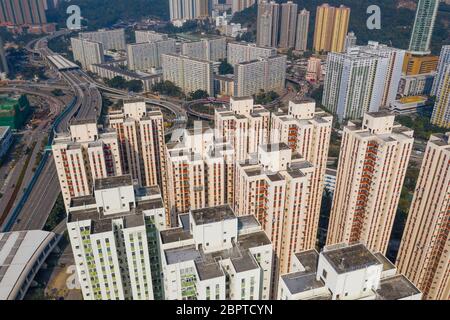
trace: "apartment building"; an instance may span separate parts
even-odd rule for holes
[[[304,225],[304,239],[301,245],[297,246],[297,250],[305,250],[315,248],[320,215],[321,204],[328,154],[330,138],[332,129],[333,117],[329,114],[318,108],[313,100],[295,100],[289,102],[288,108],[288,112],[276,112],[272,113],[271,122],[271,143],[285,143],[295,153],[301,154],[303,158],[311,163],[314,167],[312,178],[309,187],[307,198],[308,203],[305,215],[302,222]]]
[[[94,182],[97,179],[120,175],[122,174],[122,170],[118,138],[116,132],[107,130],[100,131],[95,120],[71,120],[69,133],[59,134],[55,137],[52,150],[61,189],[66,209],[68,209],[72,198],[91,195]]]
[[[194,19],[207,18],[211,10],[210,1],[206,0],[169,0],[169,6],[170,20],[174,22],[190,20]]]
[[[213,75],[213,66],[211,61],[192,58],[186,56],[174,54],[162,54],[161,56],[163,72],[163,79],[170,81],[181,88],[186,93],[194,92],[198,90],[205,90],[210,96],[214,96]]]
[[[295,50],[302,51],[306,51],[307,47],[308,34],[309,26],[310,12],[305,9],[302,9],[298,14],[297,19],[297,23],[295,41]]]
[[[257,0],[231,0],[232,4],[232,14],[239,12],[254,5],[256,1]]]
[[[376,54],[368,53],[356,47],[351,47],[347,53],[330,53],[327,57],[327,69],[325,77],[322,104],[336,116],[340,122],[346,119],[357,119],[363,117],[365,112],[376,112],[382,104],[386,83],[389,62],[389,58]]]
[[[259,146],[255,159],[251,159],[236,164],[235,205],[235,211],[237,216],[252,214],[256,217],[272,243],[275,256],[274,255],[273,279],[277,279],[280,273],[288,272],[292,257],[292,253],[300,250],[305,244],[306,223],[307,217],[308,195],[314,170],[314,166],[297,154],[293,154],[291,149],[284,143],[274,143]],[[273,286],[273,295],[276,291],[276,282]]]
[[[149,42],[145,42],[127,45],[127,58],[128,63],[127,65],[129,70],[141,70],[143,71],[161,67],[161,54],[171,53],[175,52],[176,48],[174,39],[167,39],[165,40],[157,40]]]
[[[30,0],[26,1],[20,0],[21,1],[13,0],[3,0],[0,9],[0,24],[19,25],[41,25],[47,23],[47,19],[45,9],[45,0]]]
[[[168,209],[167,180],[166,173],[166,161],[165,146],[164,121],[162,112],[158,109],[153,109],[147,106],[142,99],[124,101],[122,109],[114,109],[109,112],[107,118],[108,126],[117,133],[118,142],[123,174],[129,174],[138,185],[146,187],[151,186],[158,185],[163,193],[166,209]]]
[[[105,62],[104,55],[104,51],[103,44],[99,42],[92,41],[85,39],[76,38],[72,37],[71,40],[71,44],[74,60],[80,62],[83,69],[89,69],[91,65],[96,64],[101,64]]]
[[[256,43],[258,46],[277,47],[279,39],[279,11],[280,5],[274,1],[267,1],[263,0],[258,3],[257,16],[257,30]]]
[[[226,37],[210,37],[198,41],[188,42],[184,42],[181,47],[181,54],[193,58],[210,61],[217,62],[221,60],[225,60],[227,56],[226,52],[227,48]]]
[[[334,244],[343,242],[351,244],[358,242],[364,243],[369,250],[385,253],[387,248],[409,159],[414,141],[413,136],[413,131],[394,122],[395,116],[386,112],[379,112],[375,113],[366,113],[362,121],[351,121],[344,127],[337,172],[336,184],[328,231],[327,244]]]
[[[350,16],[350,8],[344,6],[336,7],[331,6],[326,3],[317,7],[314,34],[313,49],[317,52],[344,52],[345,39],[348,32],[348,28]]]
[[[416,14],[413,28],[410,40],[409,49],[413,53],[421,55],[425,55],[430,53],[430,46],[436,18],[440,1],[438,0],[419,0],[416,11]]]
[[[259,105],[254,105],[254,101],[252,97],[241,97],[243,98],[230,97],[230,110],[216,110],[214,119],[215,123],[216,136],[226,142],[230,143],[234,151],[236,161],[243,161],[248,159],[250,154],[257,152],[258,146],[269,143],[270,135],[270,111]]]
[[[441,49],[440,56],[439,54],[439,59],[435,81],[434,81],[431,93],[432,95],[436,96],[439,90],[444,83],[444,80],[445,74],[444,70],[449,63],[450,65],[450,45],[444,45]]]
[[[313,56],[308,59],[307,69],[306,76],[305,75],[306,80],[313,83],[317,83],[323,80],[322,69],[322,61],[320,58],[316,57]]]
[[[77,274],[84,300],[158,300],[164,297],[163,292],[162,277],[158,243],[158,230],[164,229],[164,207],[158,187],[134,188],[131,176],[127,175],[94,180],[93,195],[72,198],[68,211],[67,228],[74,257]]]
[[[176,223],[178,215],[187,212],[192,209],[197,209],[228,204],[232,204],[234,199],[234,172],[235,168],[234,151],[230,144],[222,142],[220,138],[216,138],[212,129],[199,122],[200,126],[185,130],[179,141],[167,144],[167,167],[168,189],[170,207],[169,218],[173,227]]]
[[[259,46],[255,45],[257,44],[242,42],[229,42],[227,48],[227,62],[233,65],[241,63],[255,60],[261,58],[267,58],[276,56],[277,52],[276,48],[271,47]]]
[[[237,217],[229,206],[218,206],[194,210],[179,216],[180,227],[166,230],[160,232],[161,253],[164,278],[165,300],[270,300],[272,260],[273,255],[271,242],[254,217],[249,215]]]
[[[442,77],[441,81],[436,88],[436,99],[431,120],[431,123],[444,128],[450,128],[450,63],[447,63],[445,68],[441,71],[442,75],[438,74],[439,77],[443,76]]]
[[[450,205],[449,201],[450,193],[450,133],[446,134],[436,134],[431,136],[425,152],[408,218],[396,262],[400,271],[406,275],[423,293],[425,299],[436,300],[450,300],[450,247],[449,234]]]
[[[287,57],[284,55],[279,55],[274,57],[264,58],[236,64],[234,68],[235,80],[235,86],[234,93],[236,97],[244,97],[258,94],[261,90],[268,91],[274,91],[279,92],[283,91],[285,86],[286,70]]]
[[[373,253],[363,244],[348,245],[343,243],[324,247],[320,254],[314,249],[294,254],[292,273],[282,275],[279,279],[278,294],[278,300],[421,300],[422,294],[404,275],[397,273],[397,268],[380,252]]]
[[[391,103],[395,101],[398,90],[399,85],[402,74],[403,63],[404,59],[406,53],[405,50],[389,47],[386,45],[380,44],[377,42],[369,41],[367,45],[358,47],[362,51],[367,53],[384,57],[388,58],[387,70],[384,85],[381,106],[388,107]]]
[[[91,32],[79,32],[79,39],[86,39],[102,43],[105,51],[112,50],[110,49],[119,50],[126,50],[125,35],[125,29],[115,29],[111,30],[102,30]]]
[[[159,33],[154,31],[146,30],[136,30],[135,33],[135,42],[138,43],[152,42],[164,40],[168,40],[168,36],[167,34]]]
[[[279,42],[278,47],[283,48],[293,48],[295,45],[296,32],[297,22],[297,17],[298,5],[292,2],[293,1],[289,1],[281,4],[281,13],[280,34],[280,38]]]

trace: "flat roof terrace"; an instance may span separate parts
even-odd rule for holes
[[[205,208],[200,209],[191,211],[191,214],[196,225],[207,224],[230,219],[235,219],[236,217],[233,211],[229,205],[223,205],[225,206],[220,206]]]
[[[381,265],[381,262],[362,244],[355,244],[357,245],[345,246],[346,247],[333,246],[333,248],[324,249],[322,253],[327,260],[333,267],[338,273],[344,273],[365,268],[369,266],[376,265]]]
[[[131,175],[125,175],[123,176],[117,176],[100,179],[95,180],[95,190],[101,190],[115,188],[125,186],[132,186],[133,184]]]

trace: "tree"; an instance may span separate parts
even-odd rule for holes
[[[126,87],[126,80],[121,76],[115,76],[114,78],[110,79],[108,79],[105,81],[107,85],[113,88],[120,89],[125,89]]]
[[[279,98],[279,94],[273,91],[271,91],[265,92],[264,90],[260,90],[260,91],[255,97],[255,104],[268,104],[274,101]]]
[[[221,62],[219,66],[219,74],[222,75],[228,74],[232,74],[234,73],[234,69],[232,65],[230,64],[225,60],[221,60]]]
[[[143,89],[143,85],[142,81],[138,80],[131,80],[126,83],[126,88],[127,86],[128,91],[137,92],[141,92]]]
[[[200,90],[200,89],[193,92],[189,93],[189,100],[197,100],[204,99],[209,97],[209,94],[204,90]]]
[[[181,88],[175,85],[173,82],[166,80],[167,81],[159,82],[152,86],[152,91],[158,93],[165,95],[176,97],[180,97],[184,95],[183,94]]]

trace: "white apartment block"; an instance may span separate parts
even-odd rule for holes
[[[103,49],[106,51],[113,49],[116,50],[126,50],[125,35],[125,29],[115,29],[113,30],[101,30],[93,32],[83,32],[79,33],[79,38],[99,42],[103,44]]]
[[[140,186],[149,186],[158,185],[161,189],[163,193],[166,207],[168,210],[168,203],[166,169],[164,122],[163,115],[159,109],[154,109],[147,107],[145,102],[141,100],[129,100],[124,102],[123,108],[118,110],[111,110],[108,115],[108,126],[116,131],[118,142],[123,174],[130,174],[135,182]]]
[[[215,127],[218,137],[224,141],[230,143],[234,151],[236,161],[243,161],[248,159],[250,154],[256,153],[260,145],[269,143],[270,135],[270,111],[259,105],[254,105],[253,97],[244,97],[242,98],[230,97],[230,109],[222,111],[216,110],[215,115]]]
[[[163,292],[161,266],[159,261],[158,230],[164,229],[164,207],[158,187],[140,188],[135,190],[130,175],[95,180],[94,195],[73,198],[68,209],[67,228],[74,257],[78,277],[84,300],[151,300],[163,298]]]
[[[302,223],[304,224],[304,240],[300,250],[305,250],[315,248],[320,214],[321,203],[324,185],[324,179],[328,157],[329,145],[332,128],[333,117],[329,114],[320,109],[316,109],[316,105],[314,101],[305,99],[298,101],[289,101],[288,113],[282,112],[276,112],[272,113],[271,122],[271,143],[285,143],[291,149],[293,153],[297,153],[314,166],[314,172],[309,188],[307,212]]]
[[[421,300],[422,294],[405,276],[397,273],[397,269],[381,252],[373,253],[362,244],[349,245],[345,244],[338,244],[333,246],[326,246],[320,254],[314,249],[297,253],[294,256],[291,273],[282,275],[279,279],[278,294],[278,300]]]
[[[138,43],[153,42],[163,40],[168,40],[168,36],[167,34],[159,33],[154,31],[144,30],[136,30],[135,33],[135,42]]]
[[[385,57],[364,52],[358,48],[353,47],[346,53],[330,53],[327,57],[327,64],[322,104],[334,114],[338,116],[338,120],[341,122],[346,119],[355,119],[362,118],[365,112],[377,112],[382,104],[386,80],[386,74],[388,69],[389,59]]]
[[[279,274],[288,272],[292,257],[292,253],[296,252],[304,248],[306,240],[306,223],[308,212],[310,186],[314,171],[314,166],[297,154],[293,154],[291,149],[284,142],[275,144],[268,144],[260,146],[255,160],[249,160],[236,164],[235,205],[235,211],[237,216],[252,214],[257,218],[273,245],[275,255],[274,260],[273,279],[277,279]],[[275,285],[272,290],[277,290]]]
[[[179,216],[180,227],[166,230],[160,232],[161,251],[164,279],[165,300],[270,300],[270,295],[272,260],[273,255],[271,242],[253,216],[236,217],[230,206],[220,206],[196,210],[192,210],[188,213]]]
[[[83,69],[89,69],[90,66],[94,64],[99,64],[104,63],[104,51],[102,43],[78,38],[71,38],[71,44],[74,60],[80,62]]]
[[[181,88],[186,94],[200,90],[204,90],[212,97],[214,93],[213,80],[213,67],[212,62],[204,60],[192,58],[186,56],[174,54],[164,54],[161,56],[163,72],[163,79],[166,81],[170,81]]]
[[[413,145],[413,131],[394,122],[394,115],[384,112],[366,113],[362,122],[350,122],[344,127],[337,172],[336,183],[328,231],[327,244],[334,244],[343,242],[351,244],[358,242],[364,243],[370,250],[385,253],[387,248],[407,168]]]
[[[123,174],[122,173],[118,137],[114,131],[99,131],[95,120],[73,120],[70,125],[70,134],[58,134],[55,138],[52,146],[52,150],[66,210],[69,206],[72,198],[91,195],[93,184],[96,179],[104,178]]]
[[[261,90],[268,91],[274,91],[279,92],[283,91],[285,86],[286,68],[287,57],[283,55],[266,58],[261,58],[252,61],[240,63],[234,66],[235,82],[235,86],[234,93],[236,97],[244,97],[258,94]]]
[[[232,204],[234,199],[234,178],[235,162],[233,149],[229,143],[223,143],[219,140],[215,139],[213,130],[204,126],[191,129],[186,129],[179,141],[167,145],[167,167],[168,189],[170,208],[168,216],[171,220],[171,224],[175,225],[179,214],[185,213],[192,209],[197,209],[228,204]]]
[[[381,106],[388,107],[391,103],[395,101],[399,86],[400,81],[402,74],[403,63],[406,51],[402,49],[393,48],[373,41],[369,41],[367,45],[358,47],[362,51],[370,54],[377,55],[388,58],[388,61],[386,77],[384,83],[383,97],[382,99]]]
[[[181,50],[181,54],[192,58],[217,62],[221,60],[225,60],[227,56],[226,52],[227,48],[226,37],[212,37],[199,40],[200,41],[186,42],[182,43]]]
[[[400,271],[410,278],[423,293],[425,299],[436,300],[450,300],[450,233],[449,229],[450,209],[450,131],[446,134],[440,134],[432,135],[427,145],[411,207],[396,262]]]
[[[167,53],[171,53],[175,52],[175,40],[171,39],[166,40],[159,40],[150,42],[146,42],[133,44],[128,44],[127,47],[128,69],[131,70],[141,70],[143,71],[161,67],[161,55]]]
[[[275,48],[271,47],[257,46],[256,44],[243,42],[229,42],[227,50],[227,62],[234,66],[234,65],[239,63],[251,61],[261,58],[266,58],[273,57],[277,55],[277,51]]]

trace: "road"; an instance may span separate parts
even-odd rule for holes
[[[17,207],[11,212],[15,215],[9,217],[8,223],[3,225],[3,230],[22,230],[41,229],[44,225],[53,206],[60,192],[56,169],[53,159],[50,155],[43,168],[34,185],[30,191],[23,207]],[[76,104],[64,115],[55,131],[58,133],[67,132],[71,119],[97,119],[101,111],[101,94],[95,86],[90,85],[92,80],[81,70],[71,70],[69,71],[58,71],[61,79],[65,80],[76,96]],[[47,47],[47,41],[51,38],[67,33],[67,31],[63,30],[49,36],[44,37],[28,45],[26,49],[38,55],[52,67],[48,61],[47,56],[55,54]]]

